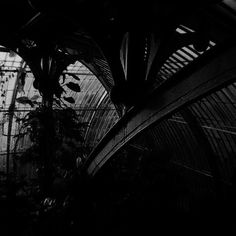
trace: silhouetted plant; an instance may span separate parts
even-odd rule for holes
[[[53,183],[55,175],[56,176],[62,175],[64,179],[68,174],[66,173],[73,172],[76,168],[76,160],[78,157],[81,161],[85,155],[86,150],[83,145],[83,133],[87,126],[87,123],[81,122],[77,115],[75,110],[68,106],[67,103],[73,104],[75,102],[74,98],[61,94],[66,93],[63,87],[64,86],[75,92],[81,92],[79,84],[72,82],[65,83],[67,78],[66,75],[69,76],[78,81],[80,78],[71,73],[63,73],[63,80],[58,80],[51,92],[54,96],[52,102],[46,103],[44,98],[42,102],[38,102],[39,95],[35,95],[29,99],[27,96],[19,97],[16,101],[23,104],[28,104],[35,109],[31,111],[23,118],[17,120],[17,122],[21,122],[22,125],[19,134],[15,136],[17,137],[15,151],[16,151],[19,140],[26,135],[29,135],[31,145],[19,159],[21,163],[31,162],[33,164],[37,166],[39,179],[42,183],[41,189],[43,189],[43,185],[49,185]],[[42,91],[38,91],[43,95]],[[45,181],[41,181],[43,177]],[[42,87],[42,81],[40,81],[41,85]]]

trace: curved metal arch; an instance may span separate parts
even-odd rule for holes
[[[121,119],[103,139],[91,154],[86,164],[87,170],[90,175],[94,175],[109,159],[131,139],[149,126],[159,121],[168,115],[180,108],[219,88],[234,81],[235,80],[236,68],[235,60],[236,56],[236,46],[233,47],[224,52],[218,52],[218,56],[211,57],[211,61],[206,64],[201,68],[187,76],[182,73],[183,78],[177,83],[161,86],[153,95],[145,107],[134,110]]]

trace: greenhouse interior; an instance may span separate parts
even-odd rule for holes
[[[186,235],[212,234],[229,235],[236,232],[236,223],[234,216],[236,209],[236,0],[214,0],[170,1],[80,0],[24,0],[18,1],[8,0],[1,3],[0,25],[1,29],[0,44],[0,227],[2,235],[34,236],[95,235],[164,235],[180,233]]]

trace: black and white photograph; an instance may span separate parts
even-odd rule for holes
[[[146,236],[189,235],[236,235],[236,24],[236,0],[80,0],[0,0],[0,216],[0,236],[125,236],[142,235]]]

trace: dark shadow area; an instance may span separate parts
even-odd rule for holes
[[[170,162],[165,151],[157,154],[163,157],[158,159],[151,155],[140,160],[140,167],[137,172],[132,171],[130,163],[125,162],[126,170],[120,161],[110,163],[92,179],[82,174],[76,174],[67,185],[66,191],[60,182],[51,196],[45,199],[40,196],[35,189],[28,187],[29,194],[20,193],[16,196],[6,195],[2,192],[0,217],[1,229],[5,231],[7,235],[14,235],[14,231],[23,236],[68,235],[126,235],[143,234],[147,235],[160,234],[175,234],[180,233],[185,235],[222,233],[227,234],[235,231],[232,214],[235,210],[234,201],[235,194],[230,187],[222,184],[221,192],[217,192],[212,179],[177,166]],[[135,156],[132,160],[134,166]]]
[[[219,191],[216,189],[215,184],[210,177],[202,176],[191,171],[182,169],[167,160],[166,153],[158,153],[163,155],[163,159],[158,161],[152,157],[147,158],[143,163],[138,177],[132,180],[121,181],[121,179],[113,182],[108,176],[114,176],[114,168],[103,172],[96,181],[100,178],[100,188],[94,196],[101,195],[97,199],[96,224],[101,234],[112,235],[121,235],[126,233],[133,234],[140,233],[149,235],[162,233],[167,234],[173,234],[180,233],[186,235],[222,233],[222,234],[235,232],[234,224],[232,216],[235,207],[233,197],[232,187],[222,184]]]

